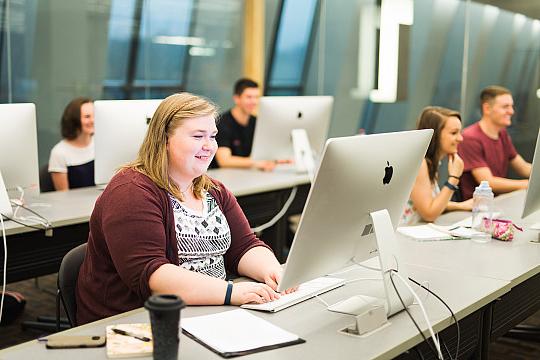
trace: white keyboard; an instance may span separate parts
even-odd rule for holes
[[[241,305],[242,308],[272,312],[277,312],[291,306],[309,299],[322,293],[332,290],[345,284],[345,280],[344,279],[329,277],[322,277],[306,282],[300,285],[297,291],[289,294],[284,294],[280,296],[280,298],[271,302],[259,304],[247,304]]]

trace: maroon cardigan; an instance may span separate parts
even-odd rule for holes
[[[159,187],[148,177],[134,170],[123,170],[112,178],[106,189],[97,200],[90,219],[90,230],[86,255],[79,273],[76,292],[77,308],[77,324],[79,325],[117,314],[143,306],[144,302],[151,294],[149,279],[152,273],[161,266],[168,263],[178,264],[178,253],[173,212],[167,192]],[[226,271],[237,274],[238,264],[242,256],[250,249],[257,246],[269,247],[254,235],[245,216],[232,193],[219,182],[214,180],[219,190],[210,190],[211,195],[215,198],[229,225],[231,233],[231,246],[224,255]]]

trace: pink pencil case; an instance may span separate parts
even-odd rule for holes
[[[492,233],[492,237],[499,240],[504,241],[509,241],[513,240],[515,230],[523,231],[524,230],[515,224],[510,220],[497,219],[493,219],[491,225]]]

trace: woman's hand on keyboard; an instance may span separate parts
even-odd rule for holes
[[[279,268],[269,271],[267,275],[265,276],[264,280],[266,284],[276,291],[279,283],[281,280],[282,273],[282,269],[280,266]],[[298,286],[292,288],[286,289],[283,293],[287,294],[296,291],[298,288]]]
[[[231,304],[236,305],[240,305],[248,303],[264,303],[278,299],[280,297],[279,293],[275,292],[271,287],[265,284],[252,282],[237,282],[239,283],[234,283],[231,298]]]

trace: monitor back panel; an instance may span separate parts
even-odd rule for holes
[[[156,109],[162,100],[103,100],[94,102],[95,116],[95,133],[94,137],[95,149],[95,184],[107,184],[116,171],[122,166],[134,160],[147,132],[148,125]]]
[[[525,203],[522,218],[532,214],[540,210],[540,128],[536,144],[533,161]]]
[[[291,134],[292,129],[305,129],[311,146],[317,158],[320,158],[326,140],[333,107],[333,96],[277,96],[275,97],[261,97],[259,105],[259,110],[253,142],[251,157],[259,160],[292,159],[294,155]]]
[[[11,189],[20,186],[26,189],[39,189],[39,171],[38,156],[37,137],[36,114],[35,105],[31,103],[22,103],[20,104],[0,104],[0,171],[2,171],[5,187]]]
[[[433,132],[432,130],[416,130],[403,132],[357,136],[329,139],[326,145],[321,163],[310,191],[288,258],[281,286],[285,288],[339,270],[354,258],[360,262],[377,255],[377,245],[372,230],[371,212],[387,209],[395,231],[409,196]]]

